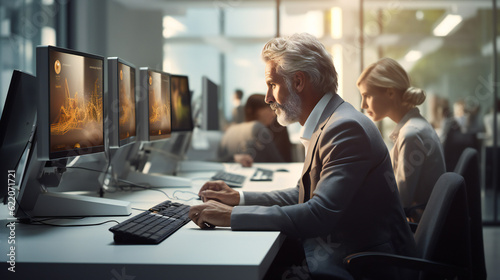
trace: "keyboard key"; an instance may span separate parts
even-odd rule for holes
[[[185,224],[189,222],[188,214],[189,210],[189,206],[178,203],[173,203],[170,201],[165,201],[144,212],[132,217],[121,223],[112,227],[109,229],[114,235],[114,239],[116,243],[135,244],[158,244],[176,231]]]

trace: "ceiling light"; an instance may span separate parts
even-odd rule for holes
[[[449,14],[434,28],[433,33],[436,36],[446,36],[462,21],[462,17],[459,15]]]
[[[411,50],[405,56],[405,60],[412,62],[416,61],[421,58],[423,54],[422,53],[421,51]]]
[[[334,39],[338,39],[342,38],[342,12],[341,8],[337,7],[335,7],[331,9],[331,37]]]

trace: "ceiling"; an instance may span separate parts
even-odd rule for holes
[[[140,1],[132,0],[113,0],[133,9],[144,9],[163,10],[168,13],[180,12],[188,8],[196,7],[198,8],[207,7],[231,8],[252,7],[271,7],[276,6],[276,1],[272,0],[144,0]],[[396,1],[392,0],[364,0],[364,5],[366,9],[388,7],[408,9],[429,8],[442,8],[463,7],[487,8],[492,6],[491,0],[421,0],[400,0]],[[352,0],[279,0],[281,5],[286,6],[299,6],[303,9],[305,8],[309,9],[328,8],[334,6],[358,8],[360,1]]]

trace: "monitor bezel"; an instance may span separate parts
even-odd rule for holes
[[[171,112],[171,133],[176,132],[186,132],[193,131],[194,127],[193,117],[192,102],[192,98],[189,85],[189,77],[186,75],[171,74],[170,77],[170,84]],[[190,127],[188,128],[175,128],[174,130],[173,121],[173,110],[174,106],[172,106],[172,78],[176,78],[174,77],[182,78],[187,80],[188,89],[189,103]]]
[[[7,201],[8,190],[11,185],[10,182],[14,181],[17,185],[22,177],[22,171],[17,177],[15,174],[21,170],[23,166],[18,166],[22,164],[21,159],[26,148],[29,144],[30,138],[33,133],[35,127],[36,121],[37,102],[36,77],[28,73],[18,70],[13,70],[11,79],[4,105],[0,120],[0,156],[1,160],[0,167],[1,174],[11,174],[10,171],[14,171],[14,176],[9,177],[9,184],[0,187],[0,200],[5,204]]]
[[[69,49],[53,46],[37,46],[36,53],[36,69],[38,81],[39,95],[37,115],[37,132],[38,150],[37,154],[39,160],[50,160],[103,152],[105,149],[105,131],[104,104],[102,104],[103,120],[102,119],[103,135],[103,145],[52,152],[50,150],[50,73],[49,75],[52,66],[50,62],[50,52],[54,51],[72,55],[75,55],[98,60],[101,60],[103,69],[102,74],[101,88],[103,89],[103,103],[104,101],[104,88],[105,64],[104,57],[89,53],[81,52]]]
[[[133,64],[119,57],[107,57],[108,71],[108,91],[105,95],[105,102],[106,100],[105,109],[108,111],[104,113],[109,122],[106,125],[105,130],[108,134],[107,138],[109,141],[110,148],[119,148],[128,145],[137,141],[138,137],[137,105],[138,92],[137,89],[137,67]],[[136,112],[134,117],[136,122],[135,127],[135,131],[136,135],[128,137],[124,139],[120,139],[119,112],[120,105],[119,92],[119,85],[118,72],[120,63],[130,68],[134,71],[134,91],[135,95],[134,98],[135,110]]]
[[[140,133],[139,139],[150,142],[161,141],[170,138],[172,133],[171,124],[171,103],[170,106],[170,130],[168,134],[164,134],[161,136],[155,136],[153,139],[150,134],[149,111],[149,71],[153,72],[158,73],[167,77],[170,83],[170,74],[166,72],[160,70],[154,69],[147,67],[140,67],[140,90],[139,99],[137,103],[139,108],[140,112],[138,114],[136,110],[138,126]],[[168,87],[169,93],[169,102],[170,100],[170,86]],[[143,113],[147,111],[147,114]]]
[[[215,131],[219,131],[221,127],[220,120],[218,103],[219,101],[219,93],[220,89],[219,85],[214,82],[206,76],[202,76],[202,106],[201,110],[202,118],[202,123],[201,128],[207,131],[211,130]],[[213,98],[212,94],[211,87],[216,87],[215,97],[217,98]]]

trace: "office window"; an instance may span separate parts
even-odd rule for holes
[[[35,73],[35,50],[37,45],[44,44],[49,44],[56,45],[57,24],[61,16],[65,12],[64,8],[66,1],[41,0],[23,1],[16,1],[0,0],[0,103],[0,112],[2,112],[13,69],[16,69],[33,74]]]
[[[255,44],[238,45],[232,52],[227,54],[226,59],[226,93],[224,97],[226,106],[224,114],[229,120],[231,116],[233,92],[237,87],[244,90],[243,102],[251,95],[255,93],[265,94],[267,90],[264,78],[264,70],[265,66],[260,57],[262,46],[260,42]]]
[[[253,92],[265,93],[264,72],[264,66],[260,58],[260,52],[264,43],[276,33],[276,19],[275,10],[271,7],[241,7],[236,5],[229,7],[218,7],[222,10],[209,8],[199,9],[188,8],[184,16],[170,15],[165,15],[163,21],[163,35],[165,39],[163,69],[168,72],[177,73],[184,73],[190,75],[190,83],[195,95],[201,94],[201,76],[206,75],[215,82],[219,83],[221,91],[221,108],[225,117],[229,120],[232,107],[232,94],[235,88],[240,88],[244,90],[246,96]],[[208,30],[200,30],[205,28],[206,24]]]
[[[285,4],[281,10],[280,25],[281,29],[280,31],[280,35],[283,36],[291,35],[295,33],[301,33],[306,32],[311,34],[321,39],[324,35],[324,27],[325,23],[324,14],[324,10],[310,10],[290,7],[292,8],[288,8]]]
[[[176,74],[188,75],[190,90],[193,91],[193,102],[195,103],[200,102],[201,94],[201,84],[202,76],[206,76],[216,83],[220,83],[220,71],[219,52],[215,47],[204,44],[178,43],[164,44],[164,51],[163,70],[169,73]]]
[[[208,36],[219,35],[219,23],[218,18],[219,11],[214,8],[188,8],[183,15],[165,15],[163,19],[163,38],[189,37]]]
[[[229,37],[271,37],[275,35],[276,25],[276,13],[273,7],[266,8],[233,8],[224,10],[225,18],[224,22],[225,30],[225,35]]]

